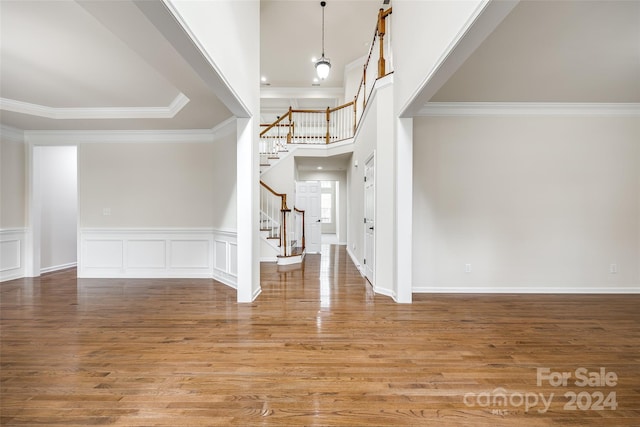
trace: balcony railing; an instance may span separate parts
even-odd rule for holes
[[[386,10],[380,9],[371,46],[364,65],[362,77],[357,92],[352,101],[332,109],[320,110],[303,110],[291,108],[274,122],[270,124],[261,125],[262,129],[260,136],[260,152],[265,161],[271,156],[277,157],[278,153],[286,150],[287,144],[329,144],[353,138],[377,80],[393,72],[393,62],[390,33],[392,8]]]

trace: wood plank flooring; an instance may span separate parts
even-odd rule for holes
[[[5,426],[44,425],[71,426],[383,426],[640,426],[640,295],[415,295],[412,305],[398,305],[388,298],[374,294],[350,261],[343,247],[332,246],[322,257],[308,254],[302,268],[262,264],[262,293],[253,304],[236,304],[235,291],[212,280],[76,279],[74,270],[0,284],[1,310],[1,424]],[[578,387],[580,368],[599,375],[600,367],[618,376],[615,385]],[[551,385],[564,372],[571,373],[566,385]],[[537,369],[549,376],[537,384]],[[570,406],[571,393],[575,393],[576,405]]]

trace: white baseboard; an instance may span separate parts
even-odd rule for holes
[[[266,262],[273,263],[277,262],[278,258],[276,257],[261,257],[260,260],[260,262]]]
[[[557,286],[551,287],[547,285],[533,286],[515,286],[511,287],[487,285],[477,286],[464,286],[460,285],[442,286],[414,286],[412,289],[413,293],[466,293],[489,294],[640,294],[640,283],[639,285],[607,287],[603,286],[599,287],[582,287],[574,285]]]
[[[78,268],[78,278],[213,278],[227,285],[235,288],[237,283],[237,243],[235,231],[208,229],[173,228],[171,229],[81,229]]]
[[[77,262],[72,262],[74,263],[70,263],[54,266],[43,268],[40,271],[41,274],[44,274],[57,271],[63,270],[65,269],[77,267]]]
[[[365,277],[365,275],[361,264],[355,255],[351,250],[348,245],[346,249],[347,253],[350,257],[353,263],[359,272],[362,277]]]
[[[26,229],[22,228],[17,228],[13,229],[0,229],[0,282],[22,278],[26,275],[25,251],[26,245]]]

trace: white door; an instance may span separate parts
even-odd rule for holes
[[[367,161],[365,165],[364,178],[364,252],[364,267],[365,277],[374,285],[375,247],[375,171],[374,158],[372,155]]]
[[[295,206],[305,211],[305,241],[307,253],[320,253],[321,239],[321,189],[319,181],[300,181],[296,183],[296,199]]]

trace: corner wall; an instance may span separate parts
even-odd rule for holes
[[[25,276],[25,269],[26,225],[26,148],[22,131],[1,126],[0,131],[0,281],[9,280]]]
[[[640,123],[632,117],[421,117],[414,119],[413,291],[421,292],[640,292]]]

